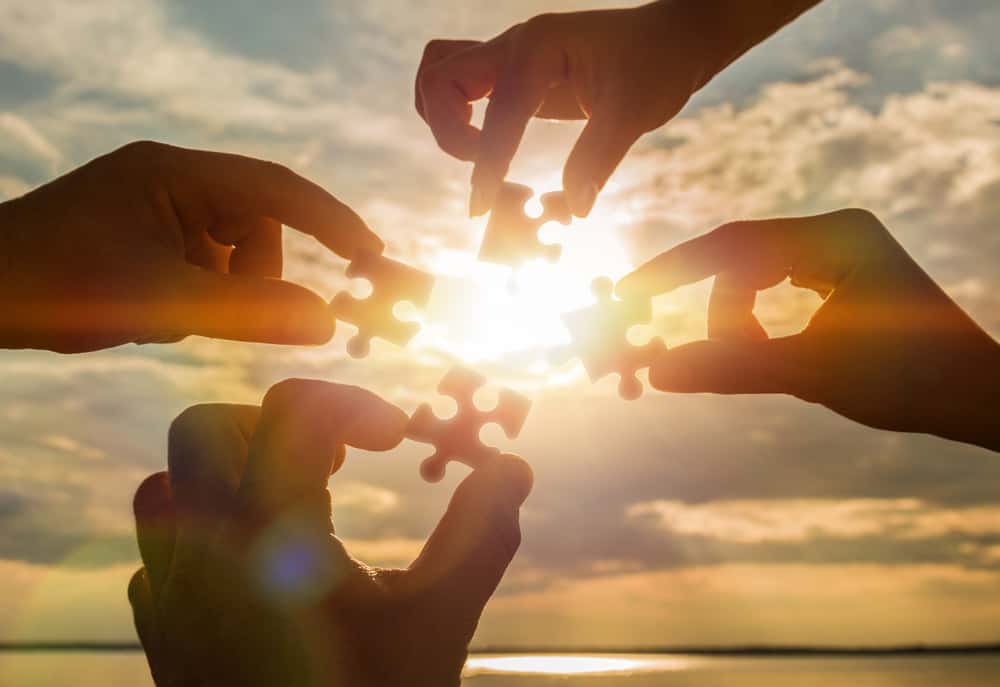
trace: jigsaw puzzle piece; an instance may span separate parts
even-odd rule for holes
[[[359,299],[346,292],[339,292],[332,301],[331,306],[336,318],[357,326],[358,332],[348,341],[347,350],[352,357],[359,358],[368,355],[371,338],[378,337],[404,347],[420,329],[418,323],[398,320],[392,311],[398,302],[409,302],[418,307],[424,307],[429,300],[434,281],[433,276],[415,268],[376,253],[363,252],[357,255],[347,268],[346,275],[350,278],[361,278],[370,282],[373,290],[368,298]]]
[[[506,388],[499,392],[497,405],[490,411],[479,410],[474,403],[474,395],[486,382],[485,377],[467,368],[453,367],[437,386],[440,393],[453,398],[457,405],[456,415],[444,421],[437,417],[429,404],[420,405],[410,419],[406,434],[410,439],[435,445],[435,453],[422,462],[420,469],[422,477],[429,482],[437,482],[443,478],[447,463],[456,460],[474,469],[500,453],[499,449],[484,444],[479,436],[482,426],[492,423],[497,424],[509,438],[514,438],[520,433],[531,406],[531,399]]]
[[[540,199],[543,209],[542,215],[534,219],[525,213],[525,204],[535,195],[531,187],[504,181],[499,191],[489,218],[479,253],[479,260],[508,265],[515,268],[532,259],[543,258],[551,262],[557,261],[561,253],[561,246],[542,243],[537,236],[542,225],[550,221],[557,221],[566,226],[573,219],[563,192],[545,193]]]
[[[627,400],[633,400],[641,396],[643,387],[636,375],[638,371],[651,365],[658,356],[667,350],[664,342],[658,336],[641,346],[635,346],[628,341],[627,334],[632,325],[648,323],[652,318],[652,305],[649,299],[623,301],[613,298],[613,283],[608,278],[598,278],[592,284],[592,290],[597,301],[595,305],[563,315],[563,319],[574,340],[569,350],[581,359],[591,381],[596,381],[608,374],[618,373],[620,377],[618,390],[621,397]]]

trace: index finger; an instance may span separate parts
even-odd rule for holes
[[[831,258],[828,246],[830,232],[826,231],[828,214],[816,217],[772,219],[756,221],[744,221],[725,224],[703,235],[682,243],[644,264],[618,282],[615,293],[624,298],[649,297],[671,291],[681,286],[697,282],[724,271],[742,275],[749,282],[769,282],[777,272],[790,272],[794,266],[807,263],[817,269]]]
[[[345,444],[366,450],[385,451],[397,445],[403,438],[408,418],[402,410],[367,390],[315,380],[292,379],[277,384],[268,391],[262,403],[260,418],[250,444],[247,465],[240,487],[241,502],[260,512],[274,512],[310,493],[324,488]]]
[[[183,172],[195,181],[195,191],[219,218],[239,218],[249,216],[266,216],[311,236],[339,255],[349,260],[359,251],[381,253],[385,244],[353,210],[318,185],[280,164],[234,154],[193,150],[183,150],[190,162]]]
[[[416,98],[418,112],[427,123],[437,143],[444,151],[458,159],[468,161],[476,158],[481,133],[470,123],[473,113],[472,103],[486,96],[493,90],[498,66],[503,57],[502,48],[494,43],[482,43],[471,41],[432,41],[427,47],[416,81]]]

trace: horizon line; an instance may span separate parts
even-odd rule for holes
[[[470,648],[470,654],[656,654],[719,656],[886,656],[943,654],[977,654],[1000,653],[1000,641],[984,643],[956,644],[927,644],[919,643],[883,646],[752,644],[736,645],[680,645],[617,647],[578,646],[526,647],[503,645],[483,645]],[[113,641],[29,641],[0,641],[0,652],[121,652],[142,651],[141,644],[133,640]]]

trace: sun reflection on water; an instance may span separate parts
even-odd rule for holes
[[[546,675],[631,674],[655,672],[669,672],[689,668],[693,659],[685,657],[647,656],[637,655],[576,655],[541,654],[537,655],[480,655],[467,659],[465,677],[495,674]]]

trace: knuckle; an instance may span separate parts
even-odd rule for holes
[[[156,156],[161,156],[168,147],[164,144],[150,140],[137,140],[124,145],[118,149],[117,154],[130,158],[145,159]]]
[[[146,477],[136,490],[133,499],[133,512],[137,518],[157,510],[167,497],[169,486],[169,476],[167,472],[161,471]]]
[[[834,213],[835,218],[859,232],[869,234],[884,232],[884,227],[878,218],[869,210],[862,208],[847,208]]]
[[[145,568],[139,568],[130,578],[127,589],[127,597],[131,606],[135,609],[143,606],[146,583],[146,573]]]
[[[519,38],[525,42],[534,43],[538,40],[545,39],[553,34],[557,26],[560,16],[558,13],[541,13],[531,18],[521,25],[519,33]]]
[[[877,217],[871,211],[861,208],[849,208],[832,212],[832,218],[837,228],[837,233],[842,240],[846,240],[846,248],[860,248],[865,251],[870,250],[882,245],[888,235],[886,228]]]
[[[422,55],[422,62],[425,62],[429,60],[435,60],[446,51],[451,42],[443,39],[432,39],[426,43]]]
[[[288,405],[295,399],[301,397],[308,383],[308,380],[297,378],[290,378],[281,381],[271,386],[265,394],[262,403],[262,407],[269,407],[276,406],[283,407]]]
[[[293,182],[298,179],[298,175],[290,168],[284,164],[268,160],[262,162],[265,171],[269,177],[280,180],[283,182]]]
[[[218,413],[218,406],[214,404],[197,404],[182,411],[172,422],[168,431],[168,454],[172,455],[189,452],[196,447],[208,429],[216,425]]]

